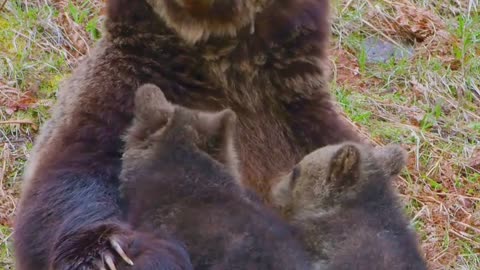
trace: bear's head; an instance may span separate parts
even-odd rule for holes
[[[186,41],[190,43],[194,43],[200,40],[204,40],[210,37],[236,36],[239,30],[245,27],[253,28],[256,13],[260,12],[269,0],[146,0],[156,13],[169,27],[175,31]]]
[[[296,217],[318,215],[323,211],[328,212],[335,207],[341,207],[345,203],[354,201],[360,194],[373,185],[383,188],[389,180],[400,173],[406,162],[406,153],[400,146],[392,145],[377,148],[348,142],[342,144],[332,145],[321,148],[305,156],[294,168],[291,172],[281,177],[280,181],[272,188],[272,199],[277,206],[287,209]]]
[[[154,163],[158,153],[170,147],[181,147],[195,153],[207,156],[228,169],[229,173],[235,177],[239,175],[234,143],[236,116],[229,108],[219,112],[207,112],[191,110],[183,107],[171,104],[165,97],[162,91],[157,86],[150,84],[145,84],[136,91],[135,101],[134,120],[125,137],[125,150],[123,156],[123,167],[122,171],[123,177],[131,173],[135,174],[136,170],[145,164]]]

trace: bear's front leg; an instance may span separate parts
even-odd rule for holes
[[[358,132],[347,121],[340,113],[329,93],[326,91],[319,91],[311,95],[301,96],[290,102],[286,106],[288,113],[288,120],[296,143],[303,148],[305,154],[309,153],[314,150],[321,147],[333,144],[337,144],[346,141],[363,142],[363,140]]]
[[[65,234],[59,237],[53,248],[49,269],[62,270],[71,270],[75,269],[94,270],[105,269],[116,270],[118,265],[123,264],[133,265],[133,262],[125,252],[132,240],[133,233],[130,229],[118,222],[102,222],[90,225],[73,232]]]

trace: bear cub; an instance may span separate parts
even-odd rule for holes
[[[402,208],[392,190],[391,179],[400,173],[406,162],[406,153],[401,147],[392,145],[379,148],[348,142],[347,143],[332,145],[321,148],[305,156],[294,168],[291,172],[281,177],[280,181],[271,189],[274,202],[297,229],[313,261],[314,269],[363,269],[367,270],[378,269],[400,270],[413,269],[426,269],[425,262],[418,249],[415,234],[409,230],[407,220],[402,213]]]
[[[166,239],[171,236],[184,242],[195,269],[310,269],[306,253],[294,236],[292,229],[257,200],[240,186],[234,144],[235,114],[229,108],[219,112],[206,112],[192,110],[169,103],[160,89],[154,85],[146,84],[137,89],[135,100],[135,107],[133,123],[125,138],[125,149],[122,166],[120,191],[127,204],[127,219],[136,230],[156,233],[159,238]]]

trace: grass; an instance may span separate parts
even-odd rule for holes
[[[351,121],[374,141],[380,144],[399,143],[409,150],[410,156],[408,169],[397,184],[413,224],[419,235],[431,269],[480,269],[480,132],[478,125],[480,118],[480,60],[478,56],[480,49],[480,16],[477,8],[478,2],[421,0],[415,1],[335,1],[333,59],[336,64],[333,88],[340,104]],[[411,59],[391,59],[378,63],[370,63],[363,44],[371,37],[381,38],[398,47],[411,48],[414,53]]]
[[[422,246],[431,269],[480,269],[480,57],[480,16],[478,0],[405,0],[401,1],[381,0],[333,0],[333,36],[331,49],[332,75],[331,89],[352,124],[378,144],[399,143],[409,150],[409,163],[400,180],[396,183],[412,225],[418,232]],[[0,269],[12,269],[11,229],[19,192],[21,174],[34,138],[43,122],[49,117],[48,112],[54,101],[59,83],[89,50],[95,40],[100,37],[100,0],[81,1],[43,0],[30,1],[8,0],[0,13]],[[398,49],[405,48],[413,53],[410,58],[390,58],[380,62],[372,61],[367,40],[372,38],[380,39]]]
[[[62,1],[31,1],[9,0],[0,12],[0,269],[13,269],[13,260],[11,244],[12,223],[19,194],[21,176],[25,162],[39,128],[49,116],[49,109],[54,103],[58,86],[61,81],[88,51],[90,45],[100,37],[100,25],[101,21],[98,15],[101,3],[96,1],[80,1],[76,2]]]

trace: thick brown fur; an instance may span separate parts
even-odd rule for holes
[[[116,222],[109,223],[93,224],[80,231],[59,240],[64,242],[60,248],[59,255],[52,260],[50,267],[51,270],[62,269],[73,269],[77,270],[90,269],[112,269],[105,263],[107,255],[115,260],[111,260],[118,270],[193,270],[189,255],[185,248],[184,244],[171,236],[164,234],[161,235],[149,232],[132,230],[128,227],[122,227],[123,224]],[[114,238],[122,248],[130,260],[134,262],[133,265],[129,265],[117,256],[110,242]]]
[[[269,201],[271,181],[278,171],[290,168],[306,154],[324,145],[357,138],[335,110],[327,88],[325,62],[329,31],[327,0],[296,0],[248,1],[256,10],[247,22],[238,17],[251,12],[247,6],[238,9],[214,4],[216,15],[198,31],[209,34],[191,34],[199,39],[189,38],[179,30],[182,23],[158,13],[144,0],[109,0],[105,36],[97,45],[91,54],[62,86],[51,118],[42,128],[26,168],[23,191],[15,227],[15,244],[18,270],[31,269],[46,269],[48,261],[58,261],[65,265],[79,263],[82,257],[82,246],[73,244],[79,249],[75,263],[62,257],[64,247],[61,240],[74,236],[95,224],[121,224],[118,188],[118,174],[122,145],[121,136],[132,119],[133,93],[141,84],[150,83],[160,86],[170,101],[192,109],[210,110],[232,109],[238,115],[238,130],[236,138],[242,182],[260,194],[262,199]],[[192,18],[203,20],[213,14],[202,5],[200,14],[194,7]],[[232,14],[230,23],[214,17],[219,14]],[[229,24],[234,31],[223,32],[219,24]],[[231,0],[232,4],[238,5],[239,1]],[[211,23],[218,26],[209,30]],[[157,0],[161,4],[168,0]]]
[[[399,146],[386,146],[378,149],[353,143],[344,143],[321,148],[307,155],[295,168],[292,172],[282,177],[282,179],[272,190],[274,202],[299,231],[314,262],[314,269],[345,270],[349,269],[370,270],[426,270],[426,265],[417,245],[416,237],[410,229],[402,211],[402,207],[392,189],[391,179],[397,175],[405,165],[406,154]]]
[[[126,198],[129,220],[135,229],[142,231],[152,230],[159,235],[163,233],[177,237],[184,242],[193,262],[194,269],[310,269],[306,255],[286,224],[274,215],[261,203],[251,200],[236,179],[235,164],[235,159],[233,143],[235,123],[235,114],[228,109],[215,113],[207,113],[188,109],[170,104],[159,89],[151,85],[145,85],[138,90],[136,100],[137,108],[133,125],[127,134],[121,177],[122,185],[122,193]]]
[[[180,242],[173,238],[167,239],[163,238],[162,235],[158,235],[146,232],[136,232],[131,238],[132,240],[127,247],[126,254],[135,262],[133,266],[128,265],[123,262],[121,264],[117,264],[116,268],[119,270],[194,270],[188,253],[183,243]]]
[[[129,265],[122,261],[123,262],[116,263],[116,269],[119,270],[192,270],[194,269],[191,262],[190,257],[183,243],[172,237],[164,233],[160,234],[156,234],[142,231],[135,231],[134,235],[130,236],[131,241],[127,243],[125,251],[135,264],[133,266]]]

